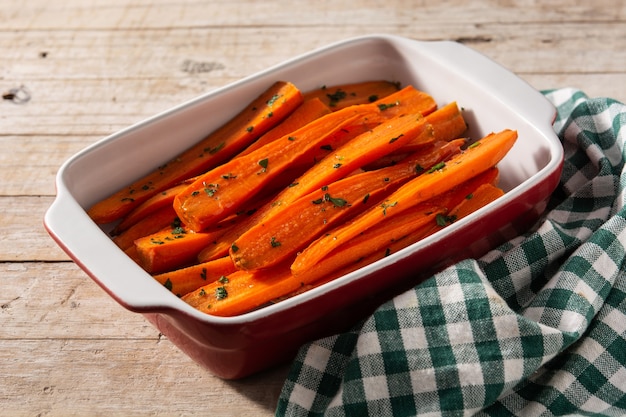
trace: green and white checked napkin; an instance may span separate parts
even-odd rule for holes
[[[589,415],[626,416],[626,266],[624,261],[626,241],[626,170],[626,105],[609,99],[592,99],[576,89],[560,89],[543,92],[559,109],[554,128],[563,142],[566,161],[559,186],[553,196],[547,213],[532,230],[479,258],[462,261],[379,307],[373,315],[348,332],[303,345],[294,362],[278,402],[276,416],[467,416],[471,415],[522,416]]]

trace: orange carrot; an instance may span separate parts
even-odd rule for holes
[[[254,271],[237,271],[228,275],[223,279],[206,285],[182,297],[182,300],[200,311],[217,316],[232,316],[248,312],[262,306],[270,300],[295,291],[302,285],[299,279],[291,275],[288,264],[281,267]]]
[[[497,177],[497,170],[493,169],[471,179],[435,202],[426,202],[411,210],[404,212],[399,216],[384,221],[388,224],[376,231],[370,230],[354,239],[349,247],[342,247],[322,262],[298,276],[293,275],[287,262],[264,269],[249,271],[239,270],[229,274],[217,281],[205,285],[182,297],[184,301],[200,311],[217,316],[233,316],[246,313],[256,309],[323,284],[387,256],[390,248],[397,250],[444,227],[436,221],[437,217],[447,212],[440,204],[452,205],[465,200],[469,190],[476,190],[477,201],[487,201],[480,195],[485,188],[494,188],[491,184]],[[488,192],[493,196],[499,193]],[[377,240],[372,245],[371,239]],[[477,184],[483,184],[476,188]]]
[[[219,230],[212,232],[202,232],[196,233],[181,226],[168,228],[159,232],[139,238],[134,243],[139,261],[139,264],[148,272],[154,274],[162,273],[186,266],[195,262],[197,255],[201,250],[212,242],[216,237],[221,235],[223,231]]]
[[[378,108],[367,106],[352,106],[317,119],[303,127],[248,154],[234,159],[217,167],[202,175],[175,198],[174,207],[183,223],[193,231],[200,231],[239,209],[245,201],[251,198],[276,177],[282,174],[286,169],[304,159],[308,159],[322,146],[328,146],[327,140],[335,134],[360,123],[365,122],[370,115],[376,115]]]
[[[284,206],[309,193],[343,177],[366,164],[391,152],[419,135],[424,128],[425,124],[423,118],[418,115],[409,115],[393,118],[358,136],[332,152],[298,178],[288,187],[279,193],[271,202],[268,208],[260,214],[263,219],[280,211]]]
[[[236,116],[198,143],[169,162],[159,167],[151,173],[92,206],[88,211],[89,216],[99,224],[109,223],[118,220],[140,204],[152,196],[187,178],[197,175],[233,156],[281,121],[303,102],[302,93],[292,84],[287,82],[276,82]]]
[[[181,297],[209,283],[214,282],[222,277],[235,272],[236,268],[229,257],[224,257],[210,262],[202,263],[179,269],[161,274],[155,275],[154,279],[161,283],[173,293]]]
[[[321,237],[312,243],[297,256],[291,268],[294,275],[300,274],[319,262],[329,253],[352,238],[368,229],[388,216],[393,216],[418,204],[445,192],[484,171],[496,165],[512,147],[517,138],[517,132],[512,130],[505,130],[495,134],[491,134],[485,137],[462,153],[453,157],[439,168],[408,182],[387,198],[378,206],[365,212],[345,225],[337,229],[332,233]]]
[[[230,252],[236,266],[241,269],[255,269],[266,268],[281,262],[293,255],[326,230],[378,203],[380,199],[406,181],[459,152],[461,142],[443,142],[415,154],[396,165],[378,170],[364,172],[344,178],[321,187],[289,204],[283,204],[269,216],[265,216],[263,220],[249,229],[233,242]]]
[[[323,261],[316,264],[303,273],[298,277],[306,284],[310,284],[335,271],[341,270],[343,275],[356,264],[360,267],[379,259],[420,240],[488,203],[501,195],[502,191],[490,191],[498,189],[493,184],[497,182],[498,176],[498,168],[493,168],[478,175],[449,191],[392,217],[383,219],[380,223],[358,235],[328,254]],[[489,194],[483,192],[483,187],[489,187]],[[365,259],[369,261],[364,264],[360,261]]]
[[[307,178],[298,178],[292,184],[300,184],[296,187],[292,186],[288,187],[266,206],[262,208],[245,222],[239,224],[224,235],[222,239],[206,248],[199,254],[198,261],[203,262],[225,256],[228,252],[233,241],[268,214],[275,210],[276,206],[286,204],[324,185],[324,183],[312,183],[307,187],[302,186]],[[436,108],[436,103],[431,96],[410,86],[408,86],[385,98],[365,106],[374,107],[380,112],[376,115],[372,115],[369,119],[371,123],[377,124],[398,116],[414,113],[427,114]],[[419,134],[424,146],[432,143],[434,138],[430,135]],[[318,173],[314,172],[306,173],[308,178],[317,179]],[[354,133],[363,133],[352,130],[351,134],[343,137],[344,140],[351,139]],[[343,141],[334,140],[339,146]],[[373,125],[360,125],[369,128]],[[316,154],[316,159],[323,155]],[[417,143],[417,139],[412,142]]]
[[[304,93],[305,100],[310,100],[316,98],[321,100],[330,108],[334,110],[339,110],[349,106],[370,103],[385,97],[397,91],[399,88],[398,84],[387,81],[366,81],[364,82],[339,85],[328,87],[324,86],[320,88]]]
[[[365,167],[366,170],[376,169],[397,163],[398,161],[425,146],[436,141],[448,141],[460,138],[467,128],[467,126],[463,116],[455,101],[430,113],[425,116],[427,126],[419,137],[388,155],[377,160]]]
[[[316,119],[325,115],[331,112],[330,108],[323,103],[319,98],[306,100],[283,121],[266,133],[236,156],[245,155],[255,150],[272,141],[280,138],[288,134],[297,130]]]
[[[450,211],[450,215],[456,219],[462,218],[485,206],[503,195],[505,191],[491,184],[487,183],[482,185],[473,192],[471,198],[467,198],[457,205],[454,209]]]
[[[164,207],[170,207],[174,213],[172,204],[175,196],[177,194],[185,188],[188,184],[183,182],[167,189],[153,196],[140,205],[123,218],[121,222],[112,230],[112,235],[118,235],[146,217],[156,211]]]
[[[133,245],[135,240],[140,238],[157,232],[171,225],[177,218],[176,212],[171,204],[160,208],[142,218],[130,227],[119,234],[113,237],[114,243],[123,250],[125,250]]]
[[[456,102],[452,102],[425,116],[428,123],[432,124],[434,137],[435,136],[436,140],[451,140],[461,137],[467,129],[467,123],[461,111]]]
[[[427,93],[423,91],[415,89],[413,86],[409,85],[394,93],[386,97],[379,99],[373,103],[379,107],[388,118],[400,116],[405,114],[421,113],[424,117],[433,112],[437,109],[437,104],[433,97]]]

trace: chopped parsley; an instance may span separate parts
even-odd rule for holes
[[[339,101],[346,98],[348,94],[344,91],[340,89],[338,89],[335,93],[331,94],[326,94],[330,101],[329,104],[331,107],[335,107]]]
[[[453,216],[448,216],[440,213],[436,215],[436,222],[438,226],[443,227],[454,222],[456,220],[456,216],[452,215]]]
[[[428,170],[428,174],[433,173],[444,168],[446,166],[445,162],[439,162]]]
[[[275,95],[274,95],[267,101],[267,105],[270,106],[271,106],[281,97],[277,94]]]
[[[215,296],[217,300],[221,300],[226,298],[228,297],[228,293],[225,287],[223,286],[219,287],[217,287],[215,291]]]
[[[387,209],[393,207],[395,207],[397,204],[397,202],[391,203],[387,203],[385,202],[380,205],[383,210],[383,215],[385,216],[387,213]]]

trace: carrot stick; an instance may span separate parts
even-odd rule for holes
[[[199,174],[231,157],[281,121],[303,102],[302,93],[292,84],[287,82],[276,82],[236,116],[194,146],[147,175],[92,206],[88,211],[89,216],[97,223],[101,224],[113,222],[119,219],[150,197],[185,179]]]
[[[317,152],[318,147],[328,145],[327,140],[337,133],[367,120],[368,116],[377,114],[378,109],[370,106],[352,106],[317,119],[303,127],[248,154],[234,159],[219,166],[202,175],[193,183],[175,197],[174,207],[183,223],[193,231],[200,231],[239,209],[243,203],[252,197],[271,181],[293,165]]]
[[[402,186],[378,206],[365,212],[334,232],[321,237],[312,243],[297,256],[291,268],[295,276],[309,269],[338,247],[357,235],[365,231],[385,218],[390,217],[449,190],[478,174],[496,165],[512,147],[517,138],[517,132],[512,130],[505,130],[498,133],[488,135],[462,153],[453,157],[439,169],[420,176]]]
[[[140,266],[149,273],[154,274],[162,273],[186,266],[195,262],[198,253],[212,241],[223,233],[220,229],[213,232],[202,232],[196,233],[178,225],[178,227],[168,228],[159,232],[139,238],[134,243],[139,261]]]
[[[198,256],[198,261],[203,262],[225,256],[228,252],[232,243],[236,239],[244,232],[257,223],[266,215],[272,212],[277,205],[286,204],[324,185],[323,183],[313,183],[308,187],[302,187],[303,178],[299,178],[293,182],[301,185],[297,187],[288,187],[265,207],[261,209],[245,222],[241,223],[224,235],[222,239],[206,248]],[[380,123],[394,117],[414,113],[426,114],[436,108],[436,104],[431,96],[410,86],[408,86],[392,94],[369,105],[361,106],[375,106],[380,113],[369,118],[373,124],[375,118]],[[421,135],[424,147],[432,143],[434,138],[430,135]],[[307,175],[311,178],[316,179],[317,173],[313,172]],[[351,139],[353,136],[347,136],[343,139]],[[322,155],[315,155],[316,159]]]
[[[314,99],[306,100],[283,121],[262,136],[236,156],[245,155],[261,147],[266,144],[282,137],[302,127],[316,119],[325,115],[331,112],[330,108],[319,99]]]
[[[498,180],[498,171],[495,167],[482,173],[447,192],[392,217],[383,219],[380,223],[358,235],[328,254],[323,261],[316,264],[298,276],[305,284],[309,284],[322,278],[335,271],[342,270],[342,274],[346,273],[351,265],[364,266],[361,260],[368,259],[366,265],[420,240],[488,203],[503,194],[493,185]],[[491,187],[488,195],[482,191],[483,187]]]
[[[407,114],[419,113],[426,116],[437,109],[437,104],[433,97],[427,93],[423,91],[415,89],[413,86],[409,85],[394,93],[382,98],[380,98],[373,103],[379,107],[388,118],[395,117]]]
[[[322,262],[298,276],[293,275],[287,262],[264,269],[249,271],[239,270],[183,296],[183,300],[200,311],[217,316],[233,316],[249,312],[271,302],[275,302],[323,284],[387,256],[390,250],[398,250],[444,227],[436,221],[438,215],[446,213],[449,209],[440,205],[464,204],[468,192],[473,190],[478,202],[488,201],[481,196],[483,189],[494,188],[492,184],[497,178],[497,170],[493,169],[481,174],[432,202],[426,202],[393,218],[385,220],[386,225],[375,231],[371,229],[350,242],[350,246],[342,247]],[[492,198],[500,193],[488,191]],[[478,208],[480,204],[473,204],[474,208]]]
[[[130,227],[119,234],[113,237],[113,242],[124,251],[133,245],[135,240],[162,230],[172,224],[177,218],[176,212],[171,204],[160,208],[142,218]]]
[[[152,213],[164,207],[169,206],[174,214],[172,203],[175,196],[188,185],[184,183],[182,183],[171,187],[153,196],[137,207],[122,219],[122,221],[113,229],[112,234],[117,235],[126,230]]]
[[[263,220],[246,231],[231,246],[231,256],[236,266],[241,269],[255,269],[266,268],[281,262],[287,258],[292,256],[326,230],[376,204],[386,195],[404,182],[430,168],[439,162],[447,159],[454,154],[460,152],[460,143],[442,142],[415,154],[396,165],[378,170],[364,172],[341,179],[308,194],[289,204],[282,205],[270,216],[265,216]]]
[[[460,138],[467,128],[465,120],[455,101],[425,116],[427,126],[424,130],[421,135],[399,149],[375,161],[364,168],[368,170],[375,169],[391,165],[396,163],[405,157],[425,146],[436,141],[448,141]]]
[[[291,275],[288,264],[282,267],[253,271],[237,271],[228,275],[223,279],[206,285],[182,297],[184,301],[200,311],[217,316],[232,316],[248,312],[263,305],[268,301],[296,290],[302,285],[299,279]]]
[[[236,269],[232,261],[229,257],[224,257],[210,262],[202,263],[160,274],[154,275],[154,279],[161,283],[173,293],[181,297],[209,283],[217,281],[221,277],[233,273]]]
[[[396,92],[399,88],[398,84],[387,81],[379,81],[367,81],[359,83],[344,84],[328,87],[324,86],[307,92],[303,94],[305,101],[316,98],[321,100],[325,105],[334,110],[339,110],[349,106],[370,103]]]
[[[456,102],[452,102],[425,116],[428,123],[432,124],[434,136],[436,140],[451,140],[461,137],[467,129],[467,123],[461,111]]]
[[[491,184],[483,184],[473,192],[470,198],[466,198],[453,209],[450,212],[450,216],[459,219],[464,217],[485,206],[500,197],[504,194],[503,190]]]

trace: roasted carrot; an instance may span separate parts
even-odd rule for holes
[[[473,192],[470,198],[467,198],[458,204],[454,209],[450,211],[450,216],[456,219],[462,218],[485,206],[503,195],[505,191],[489,183],[482,185]]]
[[[297,275],[302,273],[320,261],[329,253],[352,238],[368,229],[388,216],[393,216],[418,204],[445,192],[475,176],[495,166],[507,153],[511,149],[517,138],[517,132],[512,130],[504,130],[500,132],[488,135],[470,147],[461,154],[452,157],[449,161],[433,170],[426,175],[422,175],[405,184],[387,198],[378,206],[365,212],[332,233],[321,237],[312,243],[297,256],[291,267],[293,273]]]
[[[288,134],[297,130],[316,119],[330,113],[331,109],[317,98],[305,101],[284,120],[279,124],[270,130],[237,155],[238,156],[245,155],[255,150],[272,141],[280,138]]]
[[[437,109],[437,103],[431,95],[423,91],[417,89],[410,85],[396,92],[378,100],[373,103],[379,107],[387,118],[399,116],[405,114],[421,113],[424,117]]]
[[[449,191],[392,217],[383,219],[380,223],[358,235],[328,254],[323,261],[316,264],[298,277],[306,284],[310,284],[333,272],[341,270],[343,275],[354,265],[362,266],[361,260],[368,259],[368,264],[410,245],[439,230],[502,195],[502,191],[495,187],[498,177],[498,168],[493,168],[478,175]],[[483,191],[483,187],[489,187],[489,194]]]
[[[394,154],[410,153],[423,146],[424,143],[428,143],[427,137],[430,137],[432,141],[449,141],[455,139],[460,138],[467,129],[467,125],[462,113],[456,102],[452,102],[424,116],[429,127],[422,133],[423,137],[419,137],[397,150]]]
[[[279,205],[288,203],[323,185],[323,183],[312,183],[307,187],[303,187],[305,178],[298,178],[292,184],[300,184],[296,187],[291,186],[279,193],[276,198],[246,221],[241,223],[224,235],[222,239],[204,249],[199,255],[198,260],[203,262],[225,256],[228,252],[233,241],[252,226],[260,221],[265,215],[270,213]],[[408,86],[385,98],[363,106],[374,107],[380,112],[370,117],[370,122],[377,124],[398,116],[414,113],[427,114],[436,108],[436,103],[431,96],[410,86]],[[424,146],[432,143],[434,139],[431,135],[419,134]],[[318,180],[318,173],[310,172],[307,177]],[[347,135],[342,139],[351,139],[354,133],[360,133],[353,129],[351,135]],[[322,154],[316,154],[315,158],[321,158]],[[333,141],[341,144],[340,140]],[[360,125],[368,128],[372,126]],[[417,139],[412,142],[417,143]]]
[[[199,252],[224,232],[220,230],[216,230],[212,232],[194,232],[189,230],[182,226],[168,228],[156,233],[139,238],[134,243],[139,261],[139,264],[148,272],[152,274],[162,273],[193,264]]]
[[[395,92],[399,89],[399,84],[383,80],[381,81],[369,81],[331,86],[330,87],[324,86],[304,93],[305,100],[310,100],[315,98],[319,99],[330,108],[334,110],[339,110],[349,106],[370,103],[383,98]]]
[[[93,205],[88,211],[89,216],[97,223],[101,224],[113,222],[119,219],[150,197],[185,179],[199,174],[233,156],[281,121],[303,102],[302,93],[293,84],[286,82],[276,82],[235,117],[189,149],[167,163],[159,167],[151,173]]]
[[[283,204],[270,216],[265,216],[262,221],[250,228],[231,244],[230,254],[235,264],[239,269],[256,269],[265,268],[279,263],[292,256],[326,230],[378,203],[380,199],[409,179],[429,169],[439,162],[444,161],[460,151],[460,146],[464,141],[456,142],[441,142],[417,153],[406,159],[401,163],[382,169],[364,172],[340,179],[301,197],[289,204]]]
[[[432,125],[434,135],[436,140],[451,140],[461,137],[467,129],[467,123],[460,108],[456,102],[452,102],[425,116],[428,123]]]
[[[262,306],[270,300],[292,292],[302,286],[301,281],[291,274],[287,264],[280,267],[254,271],[237,271],[226,276],[222,279],[206,285],[182,297],[183,300],[200,311],[217,316],[232,316],[248,312]]]
[[[497,178],[497,169],[492,169],[469,180],[443,196],[439,196],[432,202],[426,202],[393,218],[385,220],[385,226],[358,236],[352,241],[350,246],[342,247],[322,262],[298,276],[293,275],[288,263],[281,263],[268,268],[250,271],[239,270],[183,296],[182,299],[198,310],[216,316],[233,316],[246,313],[275,301],[294,295],[325,283],[351,272],[388,255],[390,248],[394,251],[435,232],[446,225],[437,222],[438,217],[452,211],[442,205],[466,204],[467,193],[473,190],[477,198],[476,203],[488,201],[482,195],[484,189],[494,188],[492,184]],[[493,199],[500,193],[488,191]],[[475,210],[480,204],[472,204]]]
[[[135,240],[140,238],[157,232],[164,229],[173,223],[177,219],[177,215],[172,205],[171,204],[160,208],[149,214],[148,214],[127,229],[113,237],[113,240],[121,249],[125,250],[133,245]]]
[[[121,222],[116,225],[111,234],[114,235],[118,235],[154,212],[164,207],[170,207],[173,213],[173,208],[172,204],[175,196],[189,184],[181,183],[167,189],[151,197],[133,210],[121,220]]]
[[[155,275],[154,278],[179,297],[181,297],[201,287],[217,280],[236,271],[236,268],[229,257],[224,257],[210,262],[202,263],[179,269],[161,274]]]
[[[298,165],[301,160],[308,159],[317,152],[320,146],[329,146],[327,140],[334,135],[361,123],[366,123],[368,117],[377,115],[377,108],[368,106],[352,106],[317,119],[303,127],[248,154],[234,159],[217,167],[202,175],[175,198],[174,207],[184,224],[194,231],[200,231],[239,209],[243,203],[252,197],[276,177],[294,164]]]
[[[463,115],[456,102],[452,102],[430,113],[425,116],[427,126],[419,137],[395,151],[384,157],[378,159],[364,168],[368,170],[376,169],[394,164],[401,160],[405,157],[425,146],[436,141],[449,141],[455,139],[460,138],[467,128]]]

